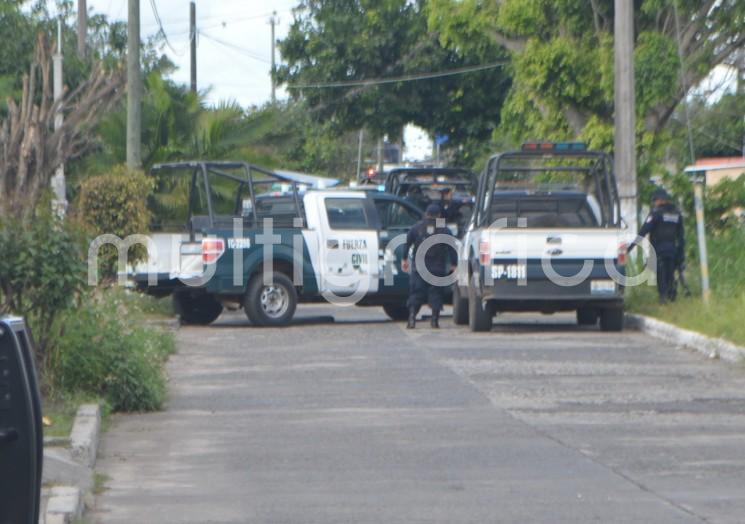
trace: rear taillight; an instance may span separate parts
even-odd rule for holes
[[[624,242],[619,244],[617,257],[617,261],[619,265],[625,265],[627,261],[628,244]]]
[[[490,263],[491,259],[490,246],[488,241],[482,240],[479,245],[479,257],[481,265],[487,265]]]
[[[215,263],[222,256],[225,251],[225,243],[223,238],[204,238],[202,241],[202,258],[204,263],[207,264]]]

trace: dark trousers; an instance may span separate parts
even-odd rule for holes
[[[409,297],[407,303],[408,308],[417,314],[421,306],[428,303],[434,314],[438,314],[443,308],[443,297],[445,288],[427,283],[417,271],[412,271],[410,275],[409,284]]]
[[[675,300],[676,293],[675,286],[675,257],[673,256],[658,253],[657,258],[657,274],[656,274],[658,294],[661,302],[665,302],[668,300]]]

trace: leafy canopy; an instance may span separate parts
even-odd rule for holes
[[[472,52],[460,53],[442,46],[436,34],[428,30],[424,0],[303,0],[295,11],[295,18],[288,35],[279,45],[286,65],[279,68],[277,75],[279,81],[286,84],[292,96],[305,102],[315,118],[340,131],[367,128],[376,136],[388,134],[397,138],[405,124],[414,123],[432,132],[449,134],[452,141],[457,142],[473,137],[486,138],[499,123],[500,110],[509,85],[509,77],[506,68],[496,68],[454,76],[372,85],[329,87],[311,87],[316,84],[389,78],[426,73],[435,73],[506,59],[505,53],[489,41]]]

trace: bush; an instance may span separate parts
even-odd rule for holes
[[[39,364],[43,364],[43,356],[53,338],[53,331],[60,313],[74,304],[75,299],[85,284],[84,245],[84,235],[71,223],[64,223],[50,211],[44,205],[29,221],[6,221],[0,223],[0,307],[0,313],[9,313],[24,316],[36,339]]]
[[[48,369],[52,384],[57,391],[95,395],[104,398],[115,411],[148,411],[160,409],[165,398],[166,389],[163,365],[169,354],[173,352],[174,342],[171,334],[160,329],[144,326],[142,312],[125,290],[109,289],[99,290],[85,297],[80,307],[63,315],[63,333],[56,347]]]
[[[94,236],[112,234],[124,238],[133,234],[146,234],[149,229],[150,215],[147,208],[147,199],[153,188],[153,181],[140,171],[130,171],[124,166],[116,166],[107,174],[90,177],[81,183],[77,206],[77,212],[83,223],[87,224]],[[113,279],[117,276],[118,250],[112,245],[103,245],[99,255],[99,270],[104,279]],[[144,245],[135,245],[130,249],[129,262],[134,263],[144,260],[148,254]]]

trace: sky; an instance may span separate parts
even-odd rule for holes
[[[197,83],[200,90],[209,88],[208,103],[214,104],[222,100],[235,100],[243,106],[260,105],[270,100],[271,87],[270,78],[271,37],[269,21],[273,11],[277,12],[279,23],[276,29],[276,38],[281,39],[286,35],[292,20],[292,9],[299,1],[293,0],[196,0],[197,27],[200,32],[197,42]],[[163,51],[179,68],[172,76],[175,81],[189,84],[189,0],[154,0],[166,34],[173,48],[164,47]],[[128,0],[88,0],[88,9],[103,14],[114,20],[126,20]],[[150,0],[140,0],[142,38],[158,33],[159,28],[154,15]],[[281,89],[277,94],[278,98],[283,98],[287,95]],[[280,58],[277,50],[278,63]]]

